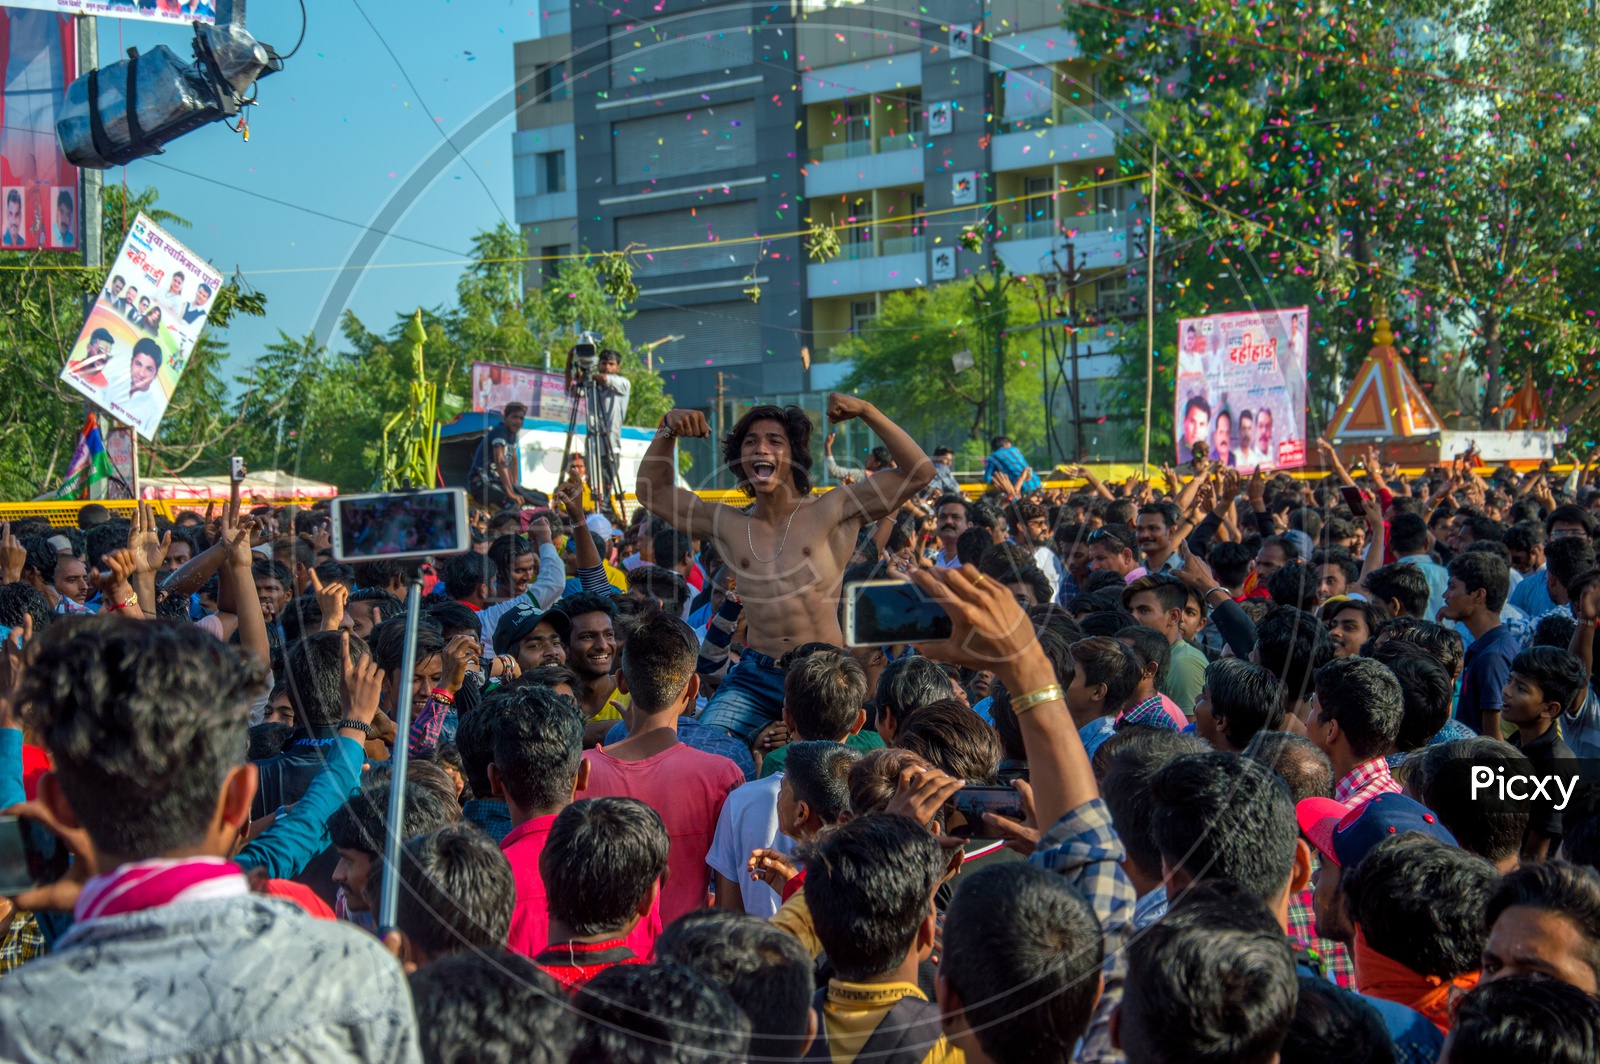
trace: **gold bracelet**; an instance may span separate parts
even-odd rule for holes
[[[1052,684],[1045,687],[1021,696],[1012,698],[1012,708],[1014,713],[1019,715],[1039,705],[1047,702],[1064,700],[1064,692],[1059,684]]]

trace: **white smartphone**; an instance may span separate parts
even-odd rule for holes
[[[471,546],[466,493],[461,487],[423,491],[367,494],[335,497],[331,509],[331,534],[334,558],[342,563],[378,559],[420,559],[468,551]]]
[[[231,480],[235,483],[241,483],[246,477],[247,473],[245,461],[242,456],[232,456],[230,460],[230,472]]]
[[[844,586],[844,627],[846,644],[850,646],[876,646],[940,641],[949,637],[952,630],[950,617],[941,605],[925,596],[921,589],[909,581],[889,579],[855,582]]]

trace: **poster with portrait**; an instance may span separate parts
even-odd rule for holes
[[[8,7],[51,12],[64,16],[85,15],[187,25],[196,22],[211,24],[215,22],[214,0],[5,0]]]
[[[56,13],[55,3],[46,10],[26,10],[0,6],[0,248],[15,250],[76,250],[79,245],[77,168],[68,163],[58,145],[55,126],[68,84],[76,77],[76,36],[72,18]]]
[[[222,284],[221,274],[140,212],[135,219],[82,328],[60,379],[121,421],[133,427],[144,440],[153,439]]]
[[[472,366],[472,410],[478,412],[501,413],[508,402],[522,402],[527,408],[527,418],[531,420],[548,420],[565,422],[571,415],[572,401],[566,392],[564,374],[505,364],[474,362]],[[582,423],[583,400],[578,399],[580,423]]]
[[[1307,449],[1306,410],[1308,311],[1304,308],[1240,312],[1180,319],[1175,419],[1178,462],[1189,462],[1199,446],[1213,462],[1240,470],[1296,468],[1305,464]]]

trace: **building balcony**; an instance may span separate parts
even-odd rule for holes
[[[872,141],[868,140],[858,140],[827,144],[814,151],[814,162],[830,162],[867,156],[874,154]]]
[[[901,238],[912,250],[883,253],[863,254],[859,257],[850,257],[843,248],[841,255],[828,262],[809,264],[807,268],[807,297],[814,299],[920,287],[926,282],[928,270],[926,252],[918,245],[924,238],[920,236]],[[895,240],[885,240],[884,249],[903,246]],[[872,246],[864,244],[860,248],[872,253]]]
[[[870,142],[846,142],[813,150],[814,161],[804,168],[806,181],[805,192],[807,197],[842,195],[878,188],[923,184],[924,179],[923,152],[921,147],[901,147],[897,142],[912,143],[907,135],[883,138],[877,152],[866,151],[856,155],[846,154],[858,144],[871,148]],[[827,154],[833,149],[840,149],[835,158]],[[884,145],[893,145],[896,150],[884,150]]]
[[[1036,128],[996,135],[991,143],[991,165],[995,172],[1027,169],[1104,157],[1115,157],[1118,132],[1123,123],[1119,117],[1105,121],[1088,121],[1065,124],[1043,124],[1043,116],[1039,116],[1041,124]]]
[[[1008,270],[1020,274],[1033,274],[1067,268],[1066,245],[1072,243],[1076,267],[1084,269],[1097,269],[1127,265],[1128,253],[1127,230],[1136,221],[1129,212],[1106,212],[1092,215],[1070,216],[1059,219],[1035,219],[1009,226],[995,245],[996,253]]]
[[[574,190],[532,195],[517,195],[515,202],[515,220],[520,225],[533,224],[552,220],[577,217],[577,198]]]

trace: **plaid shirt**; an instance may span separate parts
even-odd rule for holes
[[[12,920],[0,944],[0,973],[9,972],[26,962],[49,952],[48,945],[33,913],[26,911],[18,911]]]
[[[1386,758],[1378,757],[1362,763],[1348,773],[1337,782],[1334,799],[1352,811],[1381,794],[1388,793],[1400,793],[1403,787],[1393,779]]]
[[[1326,975],[1344,989],[1355,992],[1353,962],[1349,949],[1340,943],[1316,935],[1313,908],[1313,889],[1309,888],[1291,898],[1288,911],[1288,935],[1319,961]]]
[[[1029,470],[1028,462],[1020,450],[1013,445],[1002,448],[994,452],[985,459],[984,472],[985,483],[992,483],[994,474],[997,469],[1005,474],[1019,493],[1026,494],[1040,490],[1042,485],[1037,475],[1031,472],[1025,481],[1020,479],[1023,473]]]
[[[1064,815],[1040,839],[1031,861],[1063,875],[1091,907],[1100,921],[1104,943],[1104,990],[1075,1059],[1082,1064],[1123,1060],[1121,1053],[1110,1045],[1109,1017],[1120,1003],[1126,971],[1125,949],[1136,904],[1136,891],[1119,864],[1127,854],[1114,828],[1108,806],[1096,797]]]
[[[453,712],[452,704],[445,702],[430,695],[422,710],[416,714],[410,722],[408,748],[411,757],[426,757],[439,745],[447,719]]]
[[[1129,726],[1140,725],[1168,731],[1177,731],[1177,725],[1163,707],[1162,697],[1159,693],[1126,711],[1116,720],[1115,727],[1118,731]]]

